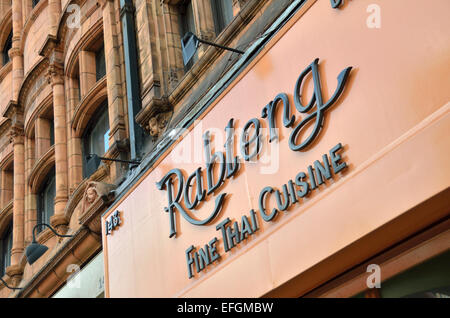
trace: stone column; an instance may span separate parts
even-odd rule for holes
[[[110,128],[109,144],[111,149],[117,149],[114,155],[122,157],[122,159],[126,159],[126,153],[120,148],[121,142],[127,138],[126,123],[124,108],[123,79],[121,66],[120,45],[121,41],[118,32],[120,28],[120,22],[115,14],[119,11],[115,9],[114,1],[108,0],[103,0],[102,7],[104,42],[106,69],[109,122]],[[119,163],[111,163],[110,168],[112,183],[123,174],[126,166]]]
[[[13,145],[13,243],[11,253],[11,265],[6,270],[6,272],[11,278],[13,286],[17,286],[21,279],[22,275],[22,270],[20,264],[23,255],[24,247],[24,208],[25,186],[25,155],[23,121],[23,110],[16,102],[11,101],[8,105],[5,111],[5,117],[9,118],[11,122],[11,126],[9,134],[10,140]]]
[[[51,125],[50,120],[40,117],[38,117],[35,122],[35,133],[36,157],[38,161],[49,149],[51,145],[50,137],[50,133]]]
[[[55,62],[49,66],[49,78],[51,82],[53,93],[54,128],[55,144],[55,171],[56,190],[54,215],[51,218],[52,227],[53,226],[57,227],[63,225],[67,225],[68,221],[64,216],[64,211],[68,197],[68,179],[67,156],[66,120],[66,115],[64,82],[64,78],[62,64],[59,64],[59,60],[63,57],[60,53],[55,50],[51,59]]]
[[[32,240],[32,232],[33,228],[36,224],[37,220],[37,205],[36,194],[32,192],[30,185],[26,181],[25,186],[25,202],[24,207],[25,211],[24,222],[24,245],[27,246]],[[35,139],[25,136],[25,180],[28,180],[30,174],[32,170],[35,160],[36,155],[34,147]],[[36,121],[36,125],[38,124]]]
[[[13,29],[12,48],[10,51],[10,57],[12,61],[12,99],[16,101],[18,100],[18,95],[23,79],[23,55],[20,49],[21,45],[21,36],[23,24],[22,17],[22,4],[20,0],[12,2],[12,21]]]
[[[79,52],[79,58],[80,80],[80,88],[81,98],[83,98],[96,83],[96,73],[95,54],[94,52],[84,51]]]
[[[13,197],[13,172],[8,170],[1,170],[1,176],[0,201],[0,205],[3,209],[6,206]]]
[[[19,265],[24,248],[24,207],[25,185],[24,144],[24,137],[23,128],[19,126],[13,126],[11,129],[11,136],[13,144],[14,158],[14,175],[13,220],[13,245],[11,253],[11,266]]]
[[[48,0],[49,11],[50,27],[50,32],[52,35],[56,35],[58,27],[58,24],[61,13],[61,0]]]
[[[67,136],[68,158],[68,186],[69,196],[83,179],[82,171],[82,162],[81,139],[76,137],[71,126],[71,120],[75,111],[75,109],[79,102],[79,88],[76,80],[67,76],[65,80],[66,96],[66,126]]]

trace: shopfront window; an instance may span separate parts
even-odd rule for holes
[[[450,298],[450,251],[448,251],[408,270],[391,278],[386,281],[381,283],[381,298]]]
[[[37,224],[43,223],[50,224],[50,218],[54,213],[54,201],[56,194],[55,171],[54,167],[51,172],[48,174],[47,178],[40,191],[38,195],[38,206],[37,213],[38,211],[37,220]],[[42,226],[37,229],[40,233],[45,227]]]
[[[53,298],[104,298],[104,271],[103,252],[100,252],[82,268],[71,275],[66,284],[51,297]],[[73,270],[77,270],[75,267]]]
[[[2,238],[0,242],[0,252],[1,256],[0,263],[0,277],[3,277],[5,275],[6,269],[11,263],[11,253],[13,237],[12,234],[12,222],[7,228],[3,234]]]
[[[405,271],[385,281],[381,282],[381,288],[376,290],[377,297],[386,298],[450,298],[450,251],[447,251]],[[354,296],[357,298],[364,298],[369,291],[365,291]]]

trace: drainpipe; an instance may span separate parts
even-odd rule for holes
[[[135,9],[132,0],[120,0],[120,15],[122,24],[126,78],[127,96],[128,114],[129,128],[130,142],[131,160],[135,160],[141,158],[141,151],[143,144],[144,131],[136,122],[134,118],[141,109],[140,88],[140,83],[138,71],[138,63],[134,15]]]

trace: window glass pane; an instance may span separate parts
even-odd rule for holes
[[[12,224],[10,224],[4,233],[2,238],[0,242],[0,277],[4,276],[7,267],[11,265],[11,260],[12,238]]]
[[[232,0],[210,0],[213,14],[216,34],[217,35],[232,21],[233,15]]]
[[[180,38],[183,38],[186,33],[190,32],[194,34],[196,34],[196,30],[193,10],[192,3],[192,1],[186,1],[179,7],[180,13]],[[189,70],[192,66],[198,59],[198,54],[196,53],[189,63],[185,66],[185,71]]]
[[[32,6],[33,8],[38,4],[40,0],[32,0]]]
[[[6,240],[6,251],[5,268],[11,265],[11,253],[13,241],[12,229],[12,225],[10,225]]]
[[[12,31],[11,31],[5,43],[2,51],[3,59],[3,65],[7,64],[9,61],[9,57],[8,52],[12,47]]]
[[[104,46],[103,46],[96,52],[95,56],[96,62],[96,79],[97,81],[104,77],[106,74],[105,54],[104,50]]]
[[[109,121],[107,107],[107,100],[96,112],[97,116],[93,117],[87,126],[85,134],[83,138],[84,148],[84,177],[87,177],[94,173],[99,166],[90,166],[88,168],[86,156],[91,154],[95,154],[101,157],[106,153],[109,148]]]
[[[50,120],[50,145],[54,145],[54,121],[52,120]]]
[[[38,223],[45,223],[49,224],[50,218],[54,213],[54,201],[56,194],[55,172],[54,169],[49,173],[49,175],[39,194],[38,199]],[[39,232],[45,228],[41,226],[38,229]]]

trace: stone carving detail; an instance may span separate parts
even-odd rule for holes
[[[117,187],[115,185],[107,184],[102,182],[90,181],[86,186],[83,198],[83,204],[82,209],[83,213],[87,211],[97,200],[101,199],[105,201],[110,200],[112,195],[113,194],[109,193]]]
[[[63,76],[63,67],[57,64],[50,64],[45,75],[48,84],[53,84],[51,85],[58,84],[63,84],[64,81]]]
[[[171,110],[168,112],[160,113],[150,119],[146,128],[145,126],[146,129],[153,138],[156,138],[163,132],[167,125],[169,121],[172,114]]]

